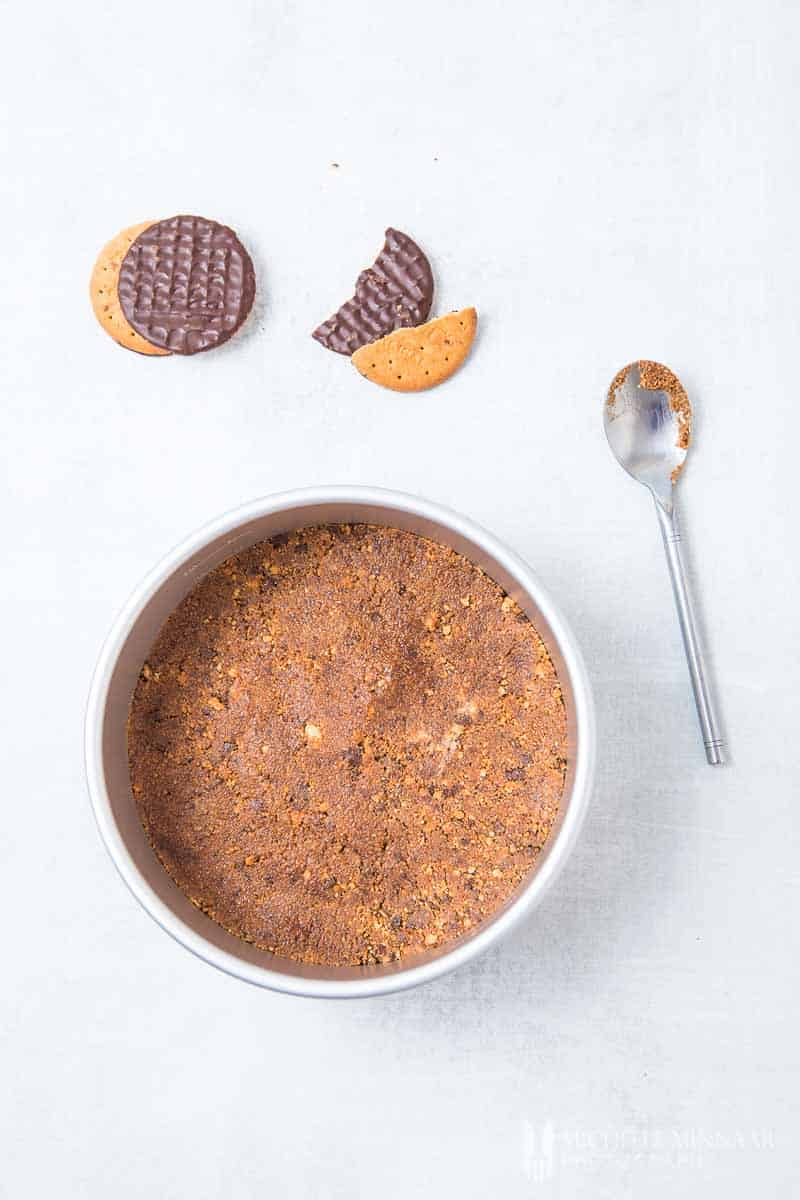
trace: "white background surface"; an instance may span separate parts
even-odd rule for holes
[[[2,101],[11,103],[2,172],[3,617],[3,1034],[1,1195],[12,1197],[443,1197],[574,1198],[789,1195],[797,1175],[798,672],[796,527],[798,418],[798,9],[790,3],[402,3],[202,4],[6,5]],[[583,645],[596,691],[601,745],[596,795],[582,841],[559,883],[521,933],[475,965],[418,992],[361,1003],[309,1002],[262,993],[219,975],[170,942],[125,892],[95,834],[80,762],[82,711],[100,640],[131,587],[170,546],[215,513],[270,490],[324,482],[373,483],[421,493],[473,515],[526,556],[560,600]],[[148,361],[119,349],[96,327],[87,298],[88,273],[100,245],[126,224],[186,210],[232,223],[255,255],[263,305],[248,331],[216,354]],[[716,772],[704,764],[657,528],[648,498],[613,465],[601,434],[601,396],[615,370],[634,357],[657,357],[679,371],[696,406],[696,443],[680,492],[734,764]],[[467,368],[440,390],[407,398],[377,390],[308,333],[344,299],[391,222],[421,240],[436,267],[439,311],[476,304],[481,337]]]

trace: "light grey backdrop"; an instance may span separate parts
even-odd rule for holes
[[[3,617],[2,858],[4,917],[2,1194],[12,1197],[404,1197],[589,1198],[786,1195],[797,1170],[798,675],[796,522],[798,419],[798,9],[790,3],[431,3],[109,3],[101,5],[6,4],[2,100],[10,103],[2,177]],[[559,598],[582,641],[596,690],[601,746],[596,797],[582,841],[560,883],[520,934],[475,966],[414,994],[356,1004],[305,1002],[257,992],[213,972],[169,941],[127,895],[100,846],[84,794],[81,719],[93,661],[108,624],[135,582],[173,542],[217,512],[266,491],[323,482],[366,482],[416,491],[470,513],[524,554]],[[192,210],[232,223],[255,253],[264,302],[248,333],[212,355],[151,362],[117,349],[94,324],[86,293],[97,248],[127,223]],[[655,522],[647,497],[611,463],[599,423],[603,390],[618,367],[635,357],[658,357],[680,372],[696,405],[697,439],[681,491],[734,765],[714,772],[704,762]],[[470,364],[443,389],[411,397],[383,393],[309,339],[309,331],[343,299],[392,222],[420,239],[435,263],[439,311],[475,303],[482,332]]]

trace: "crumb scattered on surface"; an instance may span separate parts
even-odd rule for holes
[[[142,823],[163,866],[196,905],[232,933],[268,951],[300,961],[328,965],[390,962],[451,942],[487,918],[515,892],[534,866],[558,812],[567,757],[566,714],[554,665],[528,617],[486,574],[449,549],[407,532],[363,525],[309,528],[256,545],[213,570],[169,617],[143,667],[131,706],[128,737],[131,783]]]

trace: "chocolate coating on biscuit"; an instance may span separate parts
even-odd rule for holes
[[[347,355],[399,328],[415,326],[425,321],[431,309],[434,288],[432,271],[427,257],[410,237],[390,227],[385,233],[385,243],[374,264],[359,275],[355,287],[355,293],[335,314],[316,329],[312,336],[329,350]]]
[[[118,295],[123,312],[131,326],[153,345],[180,354],[192,354],[213,348],[228,340],[244,322],[252,306],[255,294],[255,273],[250,256],[232,229],[213,221],[191,215],[181,215],[153,224],[136,238],[125,256],[119,271]]]

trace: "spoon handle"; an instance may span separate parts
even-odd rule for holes
[[[656,497],[655,504],[662,535],[683,640],[708,763],[712,765],[724,765],[723,741],[713,706],[703,650],[701,646],[694,617],[686,573],[680,547],[681,541],[674,505],[668,513]]]

